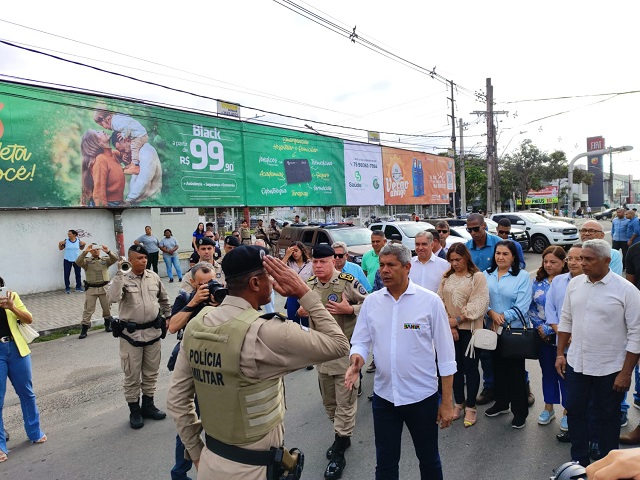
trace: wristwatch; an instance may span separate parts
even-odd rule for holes
[[[463,323],[463,319],[459,316],[456,316],[455,319],[458,325],[461,325],[459,324]]]

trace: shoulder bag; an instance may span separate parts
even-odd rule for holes
[[[23,323],[19,321],[17,323],[18,329],[22,335],[26,342],[28,344],[32,343],[35,338],[39,338],[40,334],[28,324]]]
[[[475,349],[492,350],[496,350],[498,338],[497,333],[492,330],[482,328],[480,329],[473,329],[473,324],[476,322],[472,322],[472,335],[471,339],[464,355],[471,358],[475,358]]]
[[[498,350],[502,358],[521,359],[539,359],[539,342],[537,333],[535,329],[527,327],[527,322],[524,316],[518,307],[513,307],[517,315],[523,326],[522,328],[512,328],[510,324],[506,325],[498,340]]]

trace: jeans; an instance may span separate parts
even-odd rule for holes
[[[172,265],[175,269],[179,279],[183,277],[179,261],[179,258],[176,254],[175,256],[163,255],[163,257],[165,264],[168,276],[170,280],[174,280],[173,279]]]
[[[420,476],[421,480],[443,480],[443,473],[438,448],[438,426],[436,422],[437,416],[439,395],[436,393],[421,401],[413,404],[398,406],[378,396],[374,393],[372,405],[376,451],[376,480],[399,479],[399,462],[401,451],[401,441],[403,424],[407,425],[413,441],[416,455],[419,460]]]
[[[634,400],[640,402],[640,369],[636,364],[636,366],[634,370],[635,382],[635,391],[633,395]]]
[[[287,317],[292,320],[306,327],[309,327],[309,322],[308,317],[299,317],[296,312],[300,306],[299,302],[297,297],[287,297],[286,301],[285,306],[287,310]]]
[[[473,334],[470,330],[459,330],[459,340],[454,343],[455,347],[457,370],[454,376],[453,383],[454,399],[457,404],[465,403],[465,393],[464,389],[466,377],[467,390],[466,401],[466,407],[475,408],[476,402],[476,397],[478,393],[480,382],[480,376],[478,368],[479,359],[467,357],[465,352]]]
[[[81,268],[74,262],[69,261],[64,258],[64,276],[65,288],[68,289],[70,288],[70,275],[72,267],[74,271],[76,283],[76,289],[82,289],[81,274]]]
[[[568,423],[571,434],[571,454],[572,460],[580,462],[583,466],[589,465],[589,435],[587,430],[589,405],[592,398],[598,411],[599,448],[604,457],[612,450],[619,448],[620,420],[620,403],[625,393],[613,391],[613,384],[618,372],[600,377],[586,375],[575,372],[571,366],[567,364],[565,376],[567,395],[566,407],[568,411]]]
[[[542,372],[542,384],[544,403],[553,405],[561,403],[563,407],[566,407],[566,394],[565,381],[557,372],[555,365],[557,350],[556,346],[543,343],[540,347],[540,352],[539,361]]]
[[[31,355],[21,356],[14,341],[0,343],[0,451],[7,453],[6,441],[2,413],[6,391],[7,376],[11,382],[20,400],[25,430],[30,441],[34,442],[40,439],[45,435],[40,426],[40,418],[32,385]]]
[[[146,269],[151,269],[156,273],[158,273],[158,266],[159,252],[156,252],[152,253],[148,253]]]
[[[176,435],[175,454],[175,464],[171,471],[171,480],[191,480],[187,473],[192,467],[192,461],[185,459],[185,447],[178,434]],[[200,417],[199,405],[198,405],[197,397],[194,399],[197,417]]]

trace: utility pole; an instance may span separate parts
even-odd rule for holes
[[[452,148],[454,163],[455,166],[456,139],[456,135],[455,128],[456,126],[454,108],[454,82],[451,80],[449,80],[450,86],[451,96],[449,99],[451,103],[451,113],[452,114],[448,115],[451,119],[452,132],[451,136]],[[455,217],[455,190],[452,194],[452,201],[453,213]]]
[[[460,150],[459,160],[460,166],[459,165],[460,178],[460,205],[461,215],[465,214],[467,210],[466,199],[466,182],[465,161],[465,157],[463,143],[463,121],[460,117],[459,122]]]

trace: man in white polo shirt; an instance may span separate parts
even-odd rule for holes
[[[416,255],[411,260],[411,268],[409,272],[409,278],[415,283],[437,294],[437,291],[444,273],[450,269],[450,264],[445,260],[433,254],[433,249],[432,245],[434,241],[433,234],[427,231],[416,233],[415,240],[415,247]]]

